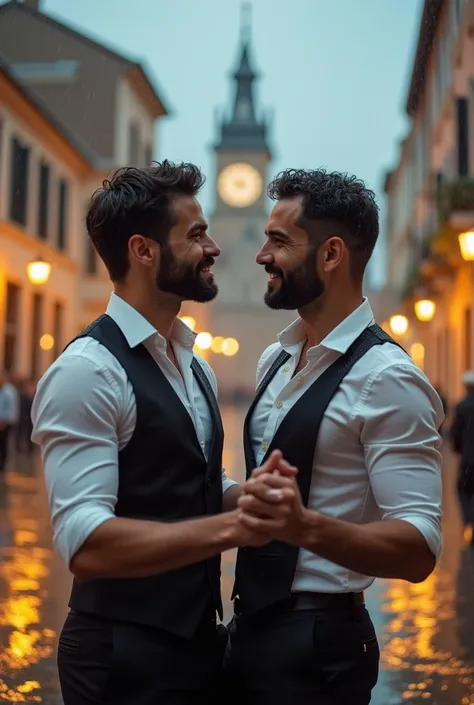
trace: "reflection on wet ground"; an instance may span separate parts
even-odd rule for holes
[[[380,581],[368,591],[368,606],[376,625],[382,648],[380,680],[373,697],[373,705],[395,705],[411,700],[442,705],[468,705],[474,702],[474,551],[464,540],[454,489],[455,465],[452,456],[446,450],[445,475],[445,548],[442,560],[434,574],[421,585],[411,585],[396,581]],[[61,704],[55,664],[56,641],[67,607],[70,578],[51,550],[48,513],[39,464],[21,458],[15,468],[0,478],[0,702],[33,702],[55,705]],[[243,475],[241,444],[242,413],[237,409],[228,408],[223,411],[226,430],[225,466],[229,474],[239,481]],[[224,557],[223,588],[227,603],[231,592],[234,553],[230,552]]]

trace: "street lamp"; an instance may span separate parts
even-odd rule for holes
[[[201,350],[207,350],[211,347],[213,338],[211,334],[207,332],[201,332],[196,336],[195,343],[196,347]]]
[[[224,355],[229,357],[234,356],[238,352],[239,348],[239,344],[237,340],[233,338],[226,338],[223,342],[222,347],[222,351]]]
[[[47,283],[49,279],[51,271],[51,264],[40,257],[37,258],[29,262],[26,267],[29,280],[32,284],[43,285]]]
[[[414,307],[415,314],[418,320],[422,322],[426,322],[431,321],[435,314],[436,310],[436,306],[435,302],[429,299],[420,299],[415,302]]]
[[[471,229],[458,235],[459,245],[462,257],[466,262],[474,261],[474,229]]]
[[[408,328],[408,320],[406,316],[398,314],[391,316],[389,322],[390,328],[393,334],[398,335],[403,335],[407,332]]]

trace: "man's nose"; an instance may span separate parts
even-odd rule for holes
[[[260,265],[264,265],[272,263],[274,260],[272,253],[267,250],[265,244],[258,252],[256,256],[256,262]]]
[[[204,245],[203,249],[206,256],[217,258],[221,253],[221,249],[213,239],[209,237],[207,242]]]

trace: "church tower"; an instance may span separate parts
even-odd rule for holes
[[[230,394],[237,392],[250,395],[255,390],[255,370],[260,355],[267,345],[275,341],[276,334],[295,317],[293,313],[271,311],[264,305],[263,298],[267,284],[267,276],[263,267],[256,264],[255,257],[265,238],[265,227],[268,217],[266,189],[269,179],[268,170],[272,156],[268,140],[268,121],[259,111],[256,101],[256,83],[258,76],[253,63],[251,36],[250,8],[246,3],[242,8],[241,31],[237,67],[233,75],[233,93],[230,113],[217,122],[218,138],[214,148],[216,171],[214,212],[210,220],[210,232],[223,251],[215,266],[215,274],[220,296],[210,306],[208,323],[214,336],[235,338],[239,344],[239,351],[234,358],[217,353],[208,359],[217,373],[220,391]]]

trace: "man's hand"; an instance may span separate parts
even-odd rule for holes
[[[257,479],[275,475],[275,477],[280,475],[290,478],[294,477],[297,471],[284,460],[281,451],[275,450],[270,455],[266,461],[252,472],[251,478],[248,482],[252,483]],[[262,546],[271,541],[273,537],[264,531],[260,531],[246,525],[240,520],[241,516],[241,512],[239,508],[236,512],[232,512],[231,516],[235,517],[236,522],[235,527],[235,544],[240,547],[251,546]],[[276,495],[273,487],[268,487],[268,501],[271,503],[280,503],[284,499],[283,495],[280,496],[278,489]],[[245,492],[246,483],[243,488],[240,488],[242,493],[237,502],[238,507],[240,500]]]
[[[306,528],[305,519],[306,510],[303,504],[299,490],[295,480],[297,470],[284,461],[280,454],[278,472],[265,472],[263,466],[253,473],[251,477],[244,486],[242,495],[238,501],[238,506],[241,511],[239,518],[245,528],[297,546],[301,546]]]

